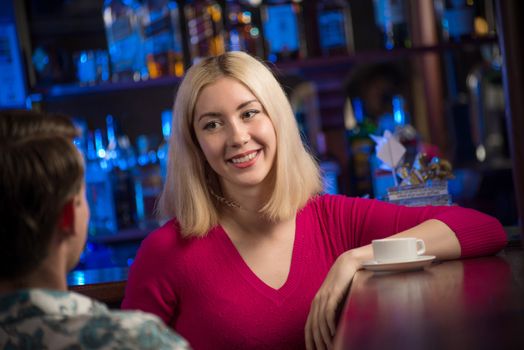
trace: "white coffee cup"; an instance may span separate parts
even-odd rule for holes
[[[373,252],[375,261],[382,263],[405,261],[410,261],[416,259],[425,252],[425,245],[422,239],[407,237],[405,238],[390,238],[373,240],[372,243]]]

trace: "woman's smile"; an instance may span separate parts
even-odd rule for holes
[[[257,151],[251,151],[235,156],[228,160],[228,162],[231,162],[235,167],[240,168],[246,168],[251,166],[255,164],[258,158],[258,153],[259,155],[260,150],[255,150]]]

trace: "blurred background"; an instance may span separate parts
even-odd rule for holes
[[[454,203],[477,209],[497,217],[506,227],[519,225],[512,167],[503,78],[503,61],[497,17],[496,0],[315,0],[311,1],[213,0],[178,1],[172,0],[2,0],[0,10],[0,109],[25,108],[64,113],[74,117],[83,134],[76,142],[86,159],[88,197],[92,210],[88,244],[77,269],[127,266],[132,263],[137,247],[145,235],[160,224],[154,215],[155,202],[164,182],[173,104],[177,88],[187,68],[204,57],[234,50],[246,51],[265,61],[273,70],[288,95],[305,143],[320,162],[327,192],[387,200],[387,188],[394,185],[391,174],[377,159],[374,142],[369,135],[382,135],[387,129],[395,134],[408,151],[403,161],[411,168],[422,153],[435,163],[447,160],[452,166],[453,178],[448,181],[449,205]]]

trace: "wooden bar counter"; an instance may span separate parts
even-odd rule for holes
[[[442,262],[433,264],[423,270],[396,273],[374,272],[363,270],[356,274],[343,309],[334,342],[334,349],[403,349],[524,349],[524,251],[520,248],[507,248],[496,256]]]
[[[70,290],[90,297],[106,304],[111,308],[115,309],[119,309],[123,298],[128,274],[128,268],[123,268],[115,267],[113,268],[108,268],[88,270],[74,271],[69,274],[67,278],[68,285]]]

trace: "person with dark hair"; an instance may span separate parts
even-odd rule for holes
[[[169,221],[143,241],[131,268],[122,307],[155,313],[187,339],[195,349],[330,349],[335,329],[335,312],[356,272],[373,258],[371,240],[386,237],[415,237],[424,240],[427,253],[443,260],[495,253],[506,244],[505,232],[496,219],[470,209],[451,206],[405,207],[379,201],[322,193],[321,173],[315,159],[304,146],[289,101],[275,77],[264,63],[243,52],[229,52],[219,56],[206,58],[189,69],[178,89],[174,108],[167,177],[158,208]]]
[[[76,265],[86,242],[89,213],[85,192],[83,158],[72,142],[78,131],[67,117],[30,111],[0,111],[0,349],[94,349],[188,349],[187,342],[169,329],[155,316],[140,312],[109,311],[106,306],[82,295],[67,291],[66,273]]]

